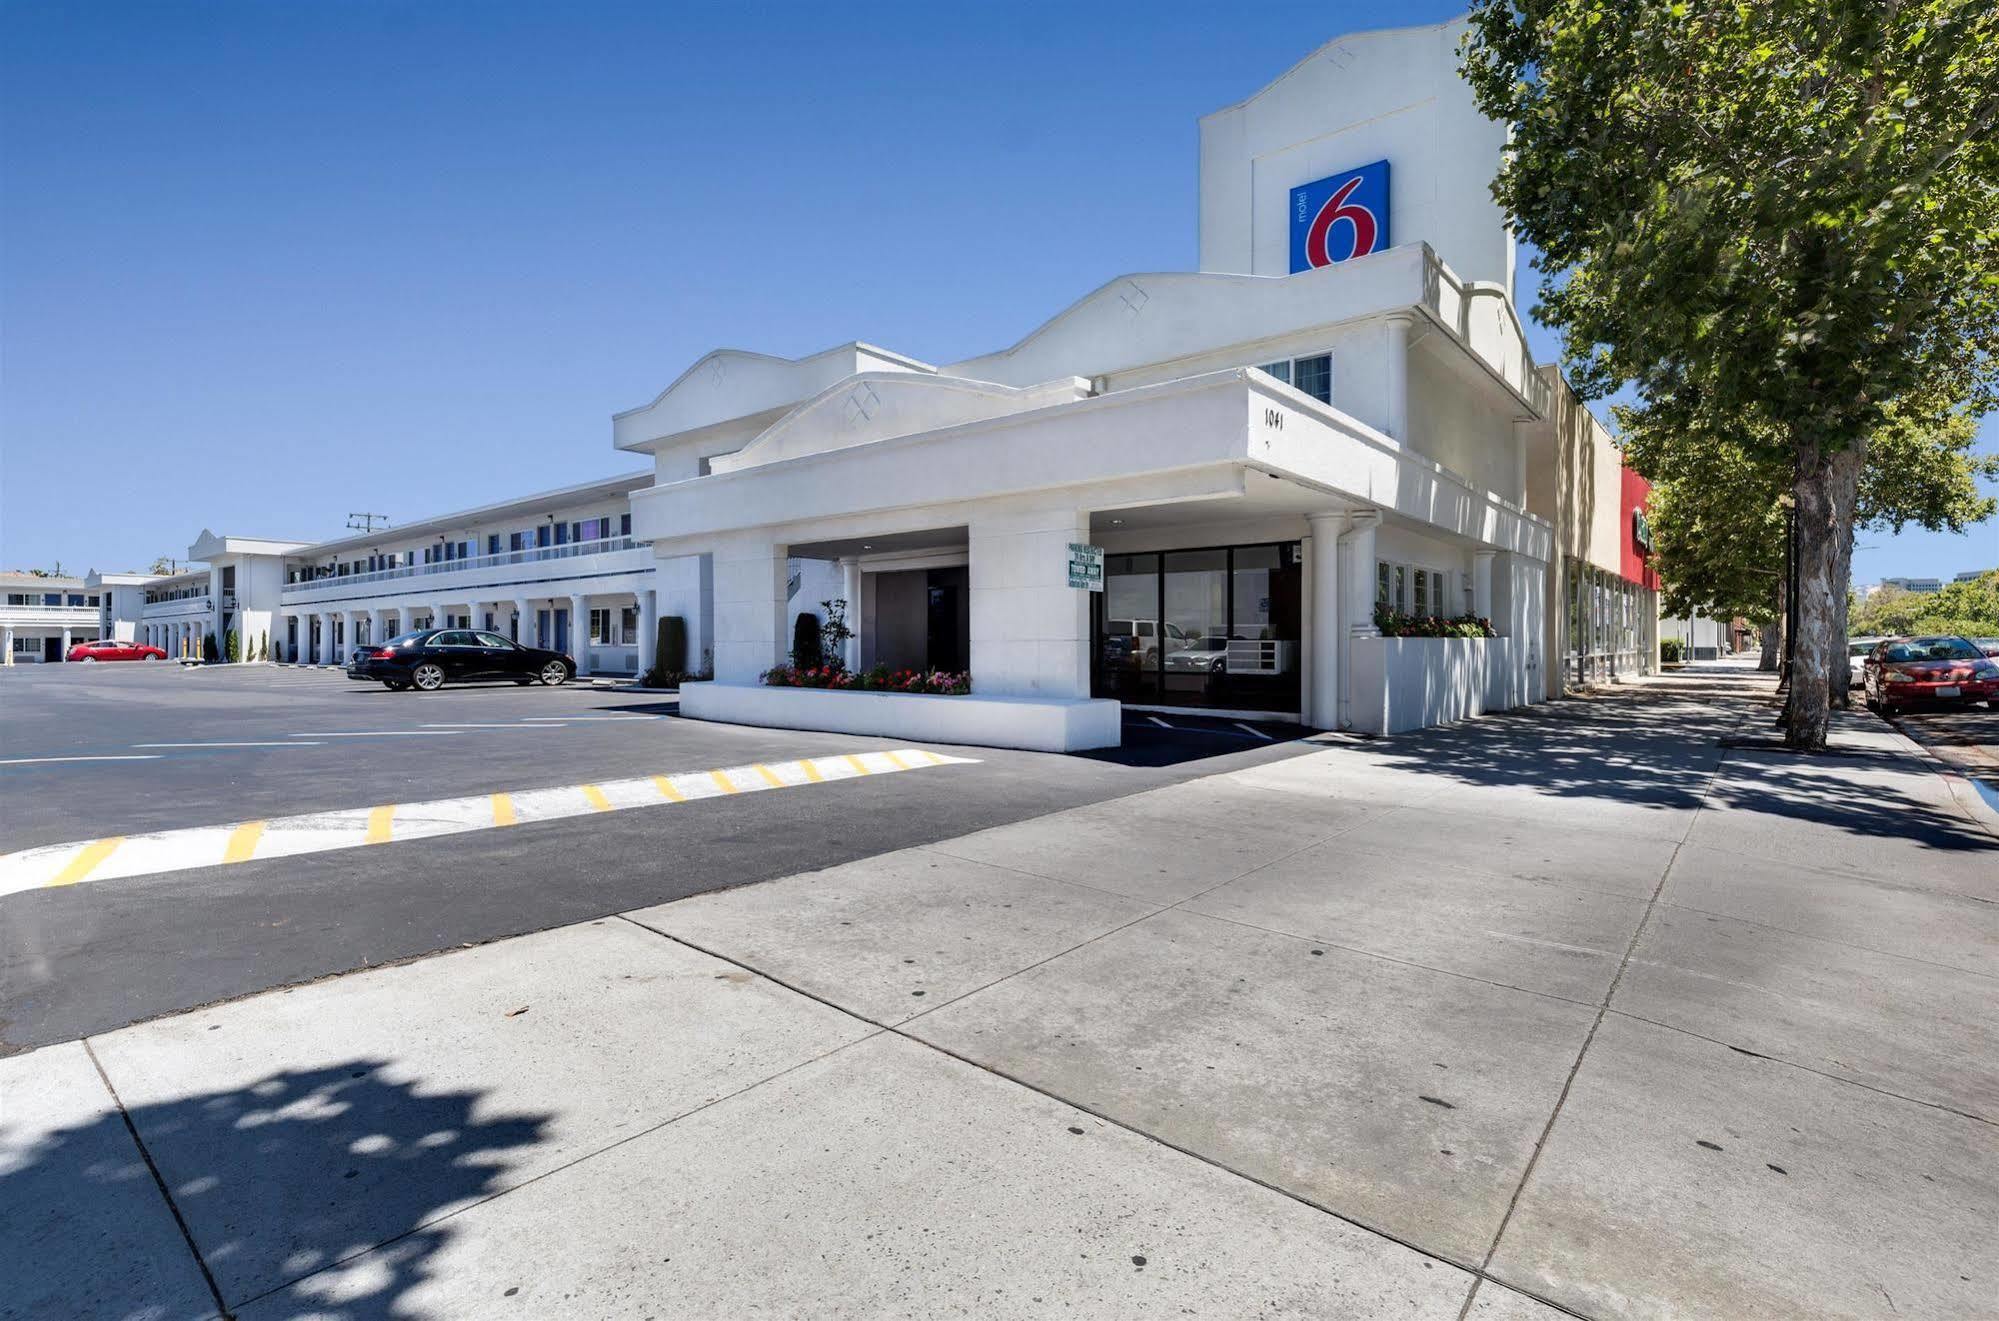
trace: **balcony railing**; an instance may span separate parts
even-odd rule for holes
[[[629,535],[541,547],[343,575],[332,575],[286,584],[282,592],[286,598],[376,583],[426,577],[430,575],[545,562],[631,550],[642,544]]]

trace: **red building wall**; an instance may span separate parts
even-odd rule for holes
[[[1654,591],[1659,589],[1659,579],[1647,553],[1638,543],[1638,521],[1634,514],[1645,509],[1649,498],[1650,487],[1649,482],[1627,466],[1620,465],[1620,575],[1626,580]]]

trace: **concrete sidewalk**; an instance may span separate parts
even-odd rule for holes
[[[1,1316],[246,1316],[1383,1316],[1981,1316],[1999,1299],[1999,840],[1910,743],[1865,716],[1841,720],[1838,756],[1809,761],[1721,742],[1765,733],[1764,681],[1719,667],[1599,699],[1321,752],[772,882],[266,995],[0,1061]]]

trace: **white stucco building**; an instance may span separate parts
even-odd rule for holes
[[[1486,190],[1506,136],[1476,110],[1454,67],[1459,24],[1351,36],[1328,45],[1248,100],[1201,121],[1200,271],[1125,275],[1089,292],[1012,346],[943,365],[858,342],[794,360],[725,348],[702,357],[650,402],[614,418],[614,444],[653,457],[655,483],[632,494],[634,530],[658,555],[661,609],[684,616],[713,655],[715,681],[682,691],[689,716],[1065,749],[1115,743],[1121,705],[1253,712],[1322,727],[1391,732],[1541,698],[1550,523],[1527,512],[1528,440],[1547,415],[1550,387],[1529,356],[1512,301],[1513,241]],[[919,698],[760,686],[790,645],[785,566],[792,559],[834,566],[857,631],[850,663],[970,668],[972,698]],[[1376,606],[1412,616],[1488,616],[1493,638],[1382,637]],[[1071,546],[1097,546],[1105,554],[1103,591],[1070,586]]]
[[[100,593],[93,581],[72,577],[16,572],[0,572],[0,663],[58,663],[65,658],[72,644],[100,637]]]

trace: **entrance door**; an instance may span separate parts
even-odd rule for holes
[[[61,647],[61,641],[59,637],[46,637],[44,641],[44,662],[55,663],[65,659]]]
[[[554,639],[552,649],[567,654],[569,650],[569,641],[571,622],[568,609],[556,609],[553,613]]]

